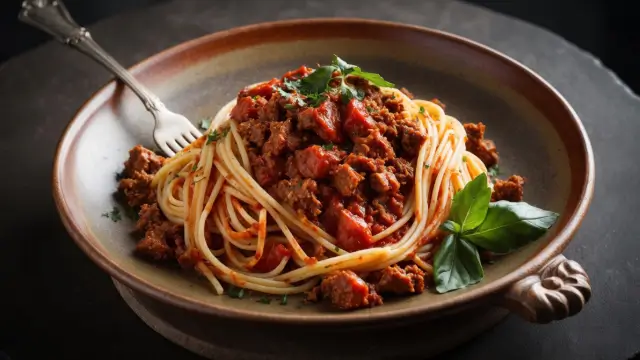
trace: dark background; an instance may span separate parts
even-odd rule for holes
[[[640,64],[640,32],[638,28],[638,11],[630,6],[633,1],[610,0],[469,0],[468,2],[536,24],[554,32],[599,58],[636,92],[640,94],[640,73],[634,65]],[[18,22],[16,18],[21,0],[0,0],[0,63],[49,40],[49,36]],[[6,351],[16,359],[21,359],[17,348],[31,353],[50,350],[55,354],[55,349],[48,348],[53,342],[65,339],[64,330],[56,334],[47,333],[49,327],[38,324],[25,324],[21,330],[29,328],[29,332],[8,329],[0,317],[0,350]],[[92,23],[119,13],[164,2],[163,0],[64,0],[73,16],[80,24],[90,27]],[[98,294],[96,308],[108,308],[112,306],[126,307],[123,302],[114,300],[115,292],[109,288]],[[69,262],[90,262],[80,251],[70,258],[62,258],[65,254],[55,253],[50,255],[60,257]],[[150,343],[149,337],[159,338],[150,331],[145,333],[135,333],[139,341]],[[134,348],[130,350],[132,357],[145,358],[145,349]],[[55,281],[67,281],[52,275],[51,279],[42,279],[49,288],[55,287]],[[10,331],[23,336],[28,334],[31,338],[2,337],[2,331]],[[36,298],[20,300],[32,306],[43,306]],[[133,328],[138,325],[139,320],[133,314],[128,320]],[[3,241],[28,241],[17,237],[11,238],[6,233]],[[20,294],[0,293],[0,307],[3,297],[12,296],[20,298]],[[79,274],[81,278],[93,276],[100,272],[96,266],[92,274]],[[76,342],[80,346],[83,339],[66,339],[70,343]],[[53,299],[54,305],[63,306],[65,301]],[[114,328],[110,323],[95,325]],[[78,316],[83,316],[82,312],[87,310],[78,309]],[[93,333],[90,328],[77,330]],[[30,261],[26,257],[14,261]],[[412,0],[417,1],[445,1],[441,0]],[[226,0],[210,0],[220,3]],[[0,351],[0,360],[4,360],[3,355]]]
[[[635,1],[615,0],[469,0],[468,3],[479,5],[504,14],[510,15],[543,27],[556,33],[597,57],[637,93],[640,93],[640,72],[636,69],[640,61],[640,31],[637,25],[638,20],[637,11],[632,5]],[[16,18],[20,7],[21,0],[3,0],[0,11],[0,63],[49,39],[47,35],[18,22]],[[88,26],[97,21],[124,11],[164,2],[164,0],[63,0],[75,19],[82,25]],[[441,0],[413,0],[417,1],[443,1]],[[233,0],[211,0],[220,2]]]

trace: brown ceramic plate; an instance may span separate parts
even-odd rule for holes
[[[138,144],[152,146],[152,121],[136,97],[112,81],[92,96],[81,108],[69,125],[60,142],[56,156],[53,177],[54,196],[62,219],[70,234],[86,254],[112,276],[129,287],[169,304],[214,315],[247,320],[313,324],[364,323],[436,316],[490,301],[512,304],[511,308],[541,296],[560,296],[561,310],[537,300],[523,307],[536,322],[557,319],[577,312],[588,298],[588,279],[577,264],[561,258],[546,268],[543,279],[554,275],[558,280],[542,281],[542,288],[555,293],[548,295],[519,280],[537,272],[565,248],[584,216],[592,196],[594,177],[593,154],[585,131],[576,114],[558,92],[535,73],[502,54],[461,37],[425,28],[375,21],[352,19],[318,19],[260,24],[212,34],[171,48],[136,65],[131,71],[164,101],[169,108],[196,120],[213,114],[245,85],[272,78],[303,64],[327,63],[333,53],[369,71],[379,73],[399,87],[406,87],[419,98],[438,98],[447,105],[447,112],[464,122],[484,122],[488,129],[487,136],[495,141],[502,157],[502,174],[518,173],[528,178],[524,200],[539,207],[559,212],[562,217],[546,236],[492,265],[485,265],[485,279],[475,286],[445,294],[428,293],[385,302],[384,306],[350,312],[333,312],[322,306],[302,306],[295,297],[285,306],[214,295],[205,282],[176,269],[156,266],[131,255],[136,241],[129,234],[134,224],[128,220],[114,222],[101,215],[115,205],[112,195],[117,186],[115,175],[120,170],[130,148]],[[532,283],[541,283],[536,276]]]

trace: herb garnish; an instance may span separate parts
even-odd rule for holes
[[[207,145],[211,143],[219,140],[227,136],[227,135],[230,130],[229,126],[220,132],[219,133],[217,129],[212,132],[208,134],[206,143]]]
[[[488,169],[487,174],[492,178],[493,178],[499,175],[500,171],[499,167],[497,164],[492,167]]]
[[[198,164],[196,163],[194,163],[193,168],[192,166],[191,172],[195,172],[198,168]]]
[[[490,202],[491,190],[488,186],[486,173],[482,173],[470,182],[459,192],[454,195],[449,218],[440,228],[450,233],[444,240],[434,257],[434,275],[437,291],[442,293],[463,288],[481,281],[484,275],[479,255],[478,248],[497,253],[507,253],[541,237],[557,220],[559,214],[537,208],[524,202],[510,202],[506,201]]]
[[[340,248],[336,245],[334,248],[334,252],[339,252],[340,250]]]
[[[349,102],[352,98],[363,99],[365,94],[362,90],[354,87],[345,81],[348,76],[359,77],[372,83],[377,86],[394,87],[394,84],[384,80],[379,74],[371,73],[362,71],[358,66],[349,64],[334,54],[330,65],[321,66],[306,77],[296,80],[284,80],[284,86],[289,90],[296,91],[307,98],[308,105],[314,107],[318,106],[327,99],[326,93],[337,91],[343,103]],[[337,81],[337,87],[330,86]],[[338,73],[335,77],[333,73]]]
[[[232,298],[242,299],[244,295],[244,288],[240,288],[235,286],[230,286],[228,290],[228,296]]]
[[[424,168],[427,169],[431,168],[430,167],[430,165],[428,164],[424,164]]]
[[[465,156],[462,157],[462,162],[466,162],[467,161],[467,157]]]
[[[104,217],[109,218],[114,222],[120,221],[122,219],[122,215],[120,209],[114,206],[111,211],[101,214],[103,218]]]
[[[211,124],[212,118],[213,117],[207,117],[202,119],[201,119],[199,123],[200,128],[204,130],[208,130]]]
[[[284,294],[281,299],[280,304],[281,305],[287,305],[288,300],[287,295],[288,294]]]
[[[264,304],[270,304],[272,300],[272,299],[266,296],[262,296],[257,302]]]
[[[422,106],[420,106],[419,111],[420,114],[424,115],[425,113],[425,108]]]
[[[333,143],[329,142],[329,143],[321,145],[322,148],[326,150],[333,150],[335,145]]]

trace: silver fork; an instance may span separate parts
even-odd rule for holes
[[[173,156],[179,151],[202,135],[198,129],[184,116],[169,111],[160,100],[138,81],[113,58],[96,43],[86,29],[78,25],[72,18],[63,3],[59,0],[27,0],[22,2],[22,9],[19,15],[21,21],[40,29],[52,35],[61,42],[85,54],[105,67],[132,90],[140,99],[148,111],[152,114],[155,121],[153,137],[156,144],[167,156]]]

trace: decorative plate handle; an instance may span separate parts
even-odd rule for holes
[[[591,289],[590,280],[584,269],[577,262],[568,259],[562,255],[558,255],[543,267],[538,274],[529,276],[513,284],[505,295],[504,306],[530,322],[543,324],[562,319],[579,313],[591,297]]]

